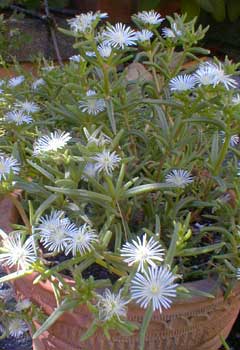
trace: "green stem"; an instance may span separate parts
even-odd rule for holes
[[[215,166],[214,170],[213,171],[213,175],[216,176],[218,175],[219,171],[224,160],[228,151],[228,149],[231,137],[230,132],[226,133],[224,143],[220,152],[220,154]]]

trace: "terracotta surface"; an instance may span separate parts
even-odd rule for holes
[[[222,293],[218,288],[215,299],[211,299],[203,297],[192,297],[186,300],[179,300],[175,301],[171,309],[165,311],[161,314],[155,311],[146,336],[145,350],[216,350],[221,346],[220,336],[227,337],[239,312],[240,306],[240,283],[233,290],[229,297],[225,301]],[[84,304],[71,312],[67,312],[46,332],[39,337],[34,343],[34,350],[138,350],[138,333],[131,337],[126,337],[113,331],[111,341],[107,340],[100,331],[92,338],[83,343],[79,342],[80,337],[88,328],[93,319]],[[36,276],[35,273],[20,280],[16,280],[14,283],[18,295],[29,298],[35,303],[39,305],[49,315],[56,306],[51,284],[42,282],[36,285],[31,284]],[[13,207],[8,199],[3,199],[0,203],[0,227],[9,230],[11,220],[15,219]],[[199,290],[214,293],[216,283],[212,280],[201,280],[186,285]],[[144,311],[134,304],[130,304],[129,309],[128,318],[133,321],[137,322],[141,322],[143,317]],[[68,283],[74,283],[71,279]]]

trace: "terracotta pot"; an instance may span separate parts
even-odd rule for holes
[[[237,317],[240,307],[240,283],[235,287],[229,297],[225,301],[222,291],[219,289],[214,292],[216,283],[212,280],[203,280],[185,284],[185,286],[215,294],[216,298],[212,299],[204,297],[192,297],[188,299],[175,301],[171,309],[165,311],[161,314],[155,311],[146,336],[145,350],[217,350],[221,346],[220,335],[224,338],[227,337]],[[137,333],[131,337],[124,336],[116,332],[112,332],[110,342],[105,338],[100,331],[93,337],[83,343],[80,343],[80,337],[88,328],[92,321],[92,317],[85,305],[81,305],[72,312],[67,312],[51,327],[34,342],[34,350],[124,350],[129,349],[134,350],[138,350],[138,335]],[[37,274],[33,274],[13,282],[19,296],[29,298],[35,303],[40,306],[45,313],[49,315],[54,309],[56,305],[51,285],[49,281],[33,285],[32,283]],[[13,218],[13,214],[9,215],[8,211],[14,209],[6,198],[0,204],[0,227],[9,229],[9,223]],[[128,319],[137,322],[141,322],[145,312],[133,303],[129,305]],[[3,222],[1,213],[3,213],[9,222]],[[75,283],[71,280],[68,280],[69,283]]]

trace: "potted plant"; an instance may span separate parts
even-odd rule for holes
[[[75,38],[75,48],[79,48],[79,55],[71,57],[70,63],[63,67],[45,66],[37,80],[21,75],[1,83],[2,95],[1,103],[3,128],[0,160],[1,192],[6,195],[17,189],[23,190],[21,202],[10,194],[9,199],[18,210],[21,219],[10,234],[1,231],[2,239],[0,261],[10,273],[0,281],[13,281],[20,296],[29,299],[41,308],[29,313],[28,319],[36,329],[32,329],[35,349],[117,349],[181,349],[217,350],[228,334],[238,313],[240,305],[238,280],[240,263],[239,252],[239,118],[240,98],[234,76],[239,65],[226,61],[222,63],[216,60],[202,63],[198,56],[209,53],[196,45],[208,29],[195,28],[195,20],[186,23],[186,18],[177,15],[167,18],[168,26],[161,24],[165,20],[155,11],[143,11],[132,17],[138,30],[120,23],[113,25],[101,25],[108,14],[98,12],[79,15],[68,21],[70,29],[61,31]],[[184,70],[187,59],[196,59],[196,65]]]

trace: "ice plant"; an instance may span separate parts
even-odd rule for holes
[[[37,260],[35,245],[32,235],[23,243],[23,238],[20,232],[13,233],[3,240],[2,246],[4,251],[0,256],[0,263],[7,266],[11,268],[11,267],[15,266],[19,269],[24,269],[28,268],[31,264]]]
[[[103,295],[98,294],[98,299],[97,306],[99,313],[99,319],[103,321],[111,320],[113,317],[117,317],[120,321],[122,319],[120,318],[125,318],[127,314],[127,309],[126,305],[130,302],[127,300],[123,299],[121,295],[122,291],[121,290],[116,294],[112,293],[109,289],[105,289]]]
[[[166,175],[166,183],[172,184],[178,187],[183,187],[193,182],[194,180],[190,173],[186,170],[180,169],[175,169]]]
[[[10,321],[8,325],[8,329],[10,336],[15,337],[13,338],[18,338],[22,336],[22,335],[28,331],[29,331],[29,329],[27,325],[23,320],[15,318]]]
[[[154,35],[153,32],[152,32],[148,30],[144,29],[141,31],[136,32],[136,35],[139,42],[144,42],[150,40],[153,36]]]
[[[14,159],[11,155],[10,157],[3,155],[0,154],[0,181],[5,180],[12,174],[19,174],[20,170],[20,165],[16,159]]]
[[[26,100],[24,101],[19,101],[14,104],[14,107],[17,109],[19,109],[29,114],[39,112],[40,108],[36,103],[31,101]]]
[[[131,295],[134,300],[142,307],[146,309],[151,303],[153,311],[158,310],[161,314],[163,310],[170,308],[173,300],[176,296],[176,292],[177,284],[174,283],[175,277],[169,269],[163,266],[158,267],[150,267],[142,273],[137,272],[131,283]]]
[[[164,250],[159,243],[152,237],[147,242],[147,234],[143,234],[142,240],[138,237],[130,243],[128,242],[124,244],[121,250],[121,255],[126,263],[130,266],[136,264],[138,267],[138,271],[144,271],[149,265],[153,267],[157,266],[155,262],[163,262]]]
[[[135,32],[129,27],[124,24],[118,22],[115,26],[111,25],[104,31],[103,36],[104,40],[104,44],[112,47],[115,48],[123,49],[129,46],[136,45],[137,37]]]
[[[67,234],[66,249],[66,251],[65,249],[67,256],[70,252],[75,256],[78,252],[82,255],[85,254],[93,249],[93,244],[97,241],[97,237],[96,230],[92,229],[88,224],[83,224],[83,225],[79,227],[77,231],[75,230],[69,234]]]
[[[16,87],[16,86],[20,85],[24,82],[25,78],[25,77],[21,75],[16,77],[11,78],[8,82],[8,86],[12,88]]]
[[[96,91],[89,89],[86,94],[86,99],[79,102],[79,107],[83,113],[84,112],[85,112],[91,115],[96,115],[105,110],[105,103],[104,99],[95,97],[97,93],[96,92]]]
[[[121,158],[117,155],[115,151],[111,153],[110,151],[106,149],[99,153],[98,153],[93,157],[92,158],[95,162],[95,168],[97,173],[105,172],[106,174],[111,176],[114,169],[118,167],[121,160]]]
[[[33,121],[32,117],[26,112],[23,110],[16,110],[16,109],[6,113],[4,116],[4,120],[8,123],[13,123],[17,125],[28,124],[32,123]]]
[[[164,21],[164,17],[163,19],[160,14],[153,10],[149,10],[151,11],[147,11],[139,12],[136,16],[136,18],[144,24],[151,25],[159,25]]]
[[[111,46],[110,46],[106,44],[102,43],[103,44],[98,45],[98,48],[97,46],[100,55],[104,58],[106,58],[110,57],[111,53],[112,53],[112,49]]]
[[[176,39],[181,37],[182,36],[182,32],[177,26],[177,22],[176,24],[175,22],[171,24],[171,28],[168,28],[166,27],[162,29],[162,36],[165,38],[176,38]]]
[[[51,135],[45,135],[41,137],[35,142],[33,154],[36,156],[49,152],[53,151],[54,152],[58,151],[60,149],[64,148],[68,142],[71,138],[70,133],[66,132],[56,131],[53,132],[49,134]]]
[[[171,91],[177,91],[177,92],[190,90],[194,88],[196,84],[196,80],[193,76],[185,74],[184,75],[180,75],[171,79],[169,85]]]

